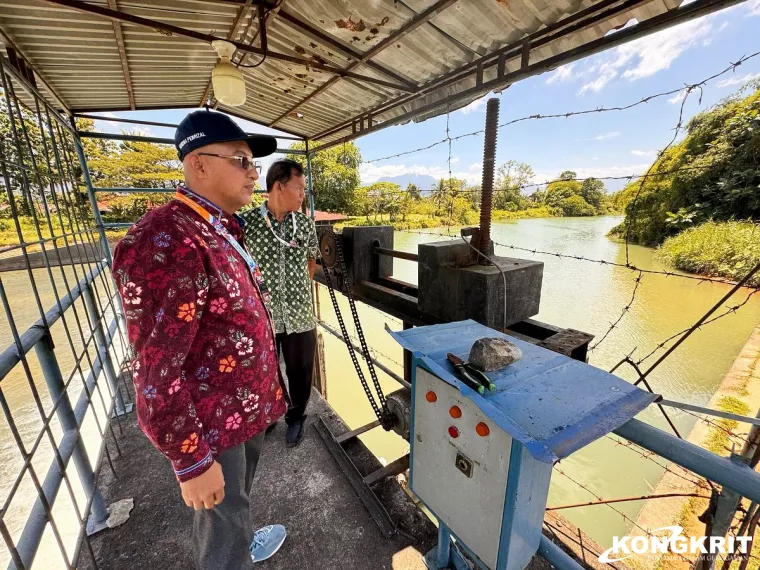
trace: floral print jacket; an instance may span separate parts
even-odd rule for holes
[[[156,447],[168,457],[179,480],[185,481],[203,474],[213,463],[214,456],[253,437],[278,419],[286,410],[275,347],[271,317],[243,259],[215,229],[188,206],[176,199],[146,214],[115,248],[113,275],[123,302],[129,338],[134,354],[132,369],[139,425]],[[235,239],[243,243],[242,219],[227,214],[206,200],[181,187],[181,191],[216,216]]]

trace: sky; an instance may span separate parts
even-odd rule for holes
[[[760,51],[760,0],[750,0],[726,10],[666,30],[514,84],[500,94],[488,95],[449,116],[449,128],[452,137],[484,128],[487,98],[495,96],[500,100],[500,123],[531,115],[560,113],[628,105],[651,95],[677,89],[700,82],[746,56]],[[660,149],[671,141],[679,115],[684,89],[679,94],[657,98],[626,111],[598,113],[559,119],[529,120],[498,129],[497,166],[511,159],[530,164],[535,174],[533,182],[549,181],[565,170],[575,171],[579,177],[627,176],[644,173]],[[431,144],[446,137],[446,115],[422,123],[391,127],[356,140],[364,160],[360,171],[363,184],[369,184],[383,177],[414,174],[448,178],[449,145],[442,144],[428,150],[388,160],[375,160]],[[749,81],[760,78],[760,55],[688,95],[683,114],[686,120],[735,92]],[[482,178],[483,136],[479,135],[451,142],[451,173],[476,185]],[[178,124],[188,110],[110,113],[101,115]],[[116,132],[131,126],[105,120],[97,123],[98,130]],[[278,132],[246,121],[238,121],[247,131],[274,134]],[[139,127],[150,136],[173,137],[171,129]],[[624,182],[609,182],[608,190],[619,189]],[[277,156],[262,160],[265,168]],[[292,141],[280,140],[282,148]]]

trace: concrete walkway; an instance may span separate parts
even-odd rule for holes
[[[301,444],[295,449],[287,449],[284,444],[285,424],[281,421],[273,433],[267,437],[254,484],[253,519],[258,527],[276,521],[288,527],[289,536],[281,551],[269,561],[260,565],[261,570],[358,570],[424,570],[421,556],[435,545],[436,528],[417,508],[394,480],[387,480],[376,488],[401,531],[391,539],[384,538],[313,427],[318,413],[325,414],[334,433],[347,431],[324,401],[315,395],[310,406],[307,432]],[[114,461],[119,478],[114,478],[107,465],[103,468],[101,483],[106,503],[130,497],[136,502],[131,517],[123,526],[105,531],[91,539],[99,568],[111,570],[147,570],[192,569],[190,534],[192,513],[182,502],[178,486],[168,463],[150,444],[131,417],[124,422],[124,434],[118,438],[123,455]],[[365,465],[380,465],[362,445],[358,444],[349,452],[357,454],[356,461]],[[92,568],[88,555],[83,552],[81,568]]]
[[[421,557],[436,545],[437,529],[392,477],[373,487],[400,531],[390,539],[385,539],[312,425],[320,413],[334,434],[349,431],[323,399],[314,391],[310,406],[307,432],[302,443],[296,449],[287,449],[284,444],[285,424],[281,421],[267,438],[254,484],[253,519],[257,526],[278,522],[288,527],[289,537],[276,557],[256,567],[267,570],[425,570]],[[123,435],[114,425],[122,455],[113,459],[117,477],[105,465],[99,483],[107,505],[124,498],[133,498],[135,503],[130,519],[122,526],[102,532],[90,539],[99,569],[108,570],[192,570],[191,534],[192,513],[182,502],[177,484],[168,462],[152,446],[140,431],[133,415],[122,421]],[[597,570],[627,570],[623,564],[602,565],[596,559],[603,550],[576,527],[557,514],[547,513],[544,532],[586,568]],[[346,450],[365,475],[381,466],[379,462],[358,440]],[[525,570],[552,570],[552,565],[536,555]],[[82,552],[79,568],[93,569],[88,553]],[[112,454],[116,447],[109,441]]]

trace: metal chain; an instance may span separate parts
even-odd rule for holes
[[[368,369],[380,403],[379,406],[372,393],[363,371],[359,363],[343,318],[342,313],[338,304],[329,270],[323,265],[325,279],[335,313],[350,356],[366,396],[377,418],[386,427],[388,415],[387,403],[374,367],[359,318],[352,292],[352,282],[347,273],[340,238],[333,233],[335,241],[336,258],[346,283],[345,294],[348,299],[353,321]]]

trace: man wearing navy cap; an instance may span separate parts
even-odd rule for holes
[[[284,542],[287,533],[281,525],[269,525],[255,532],[251,543],[250,498],[252,484],[266,428],[276,422],[286,411],[286,393],[280,377],[272,319],[268,309],[268,293],[259,268],[244,246],[242,221],[234,212],[249,203],[261,166],[254,158],[266,156],[276,151],[276,139],[263,135],[247,135],[231,118],[219,112],[197,111],[188,115],[177,128],[174,141],[184,168],[185,184],[178,188],[174,200],[146,214],[115,248],[113,274],[123,301],[130,344],[135,356],[131,364],[139,425],[151,441],[170,461],[186,504],[195,509],[192,538],[198,570],[242,570],[272,556]]]

